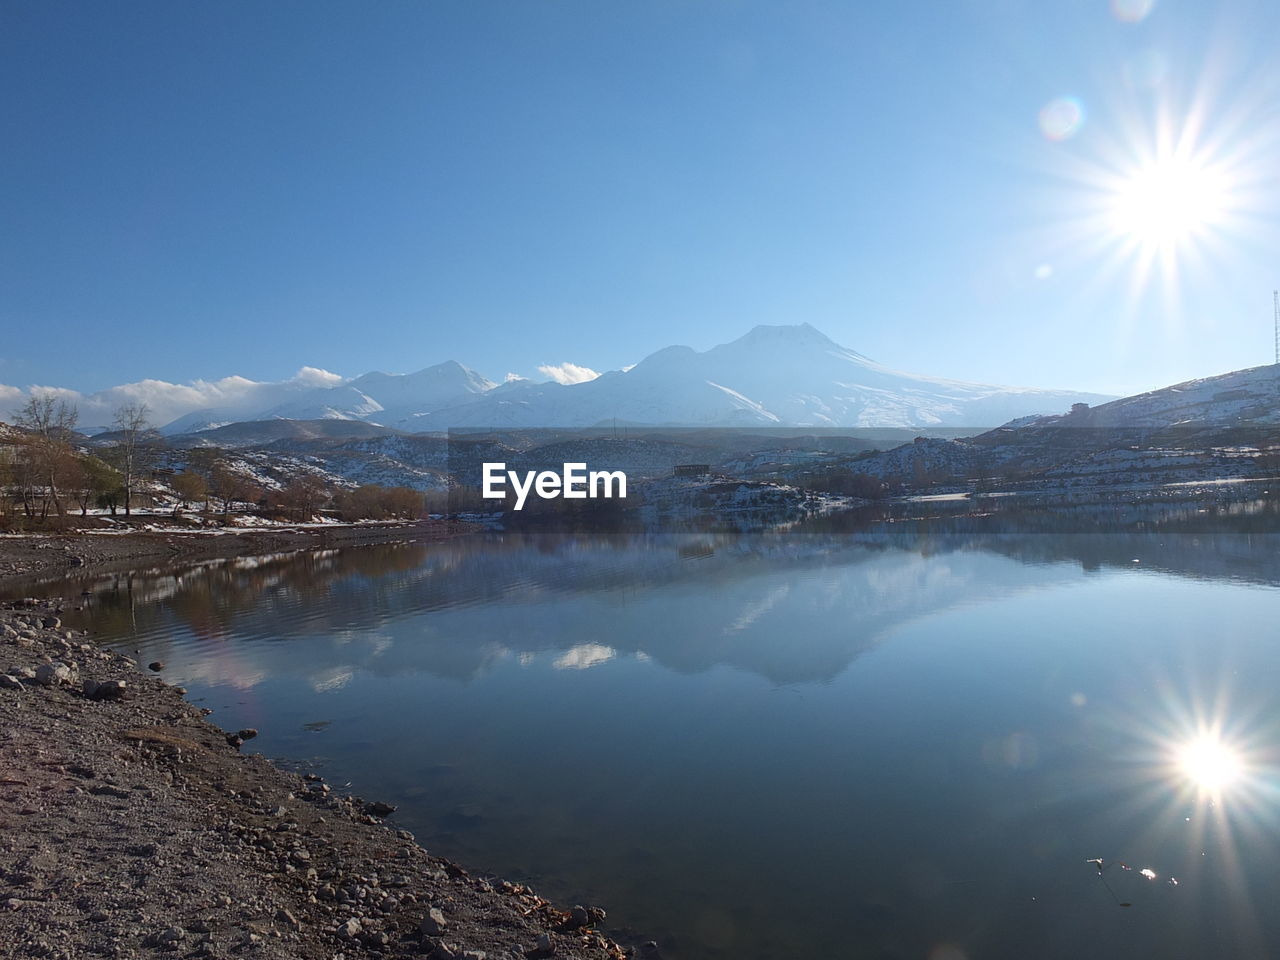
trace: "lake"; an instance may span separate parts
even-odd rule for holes
[[[319,771],[347,791],[400,804],[395,820],[434,853],[519,881],[563,902],[606,906],[612,929],[661,943],[664,958],[892,958],[1265,957],[1280,945],[1278,754],[1280,559],[1277,536],[1175,524],[1153,532],[1071,533],[1072,524],[981,524],[972,519],[748,534],[714,533],[611,536],[491,533],[440,544],[404,544],[231,561],[56,584],[45,592],[89,590],[90,623],[103,639],[147,662],[155,660],[226,728],[258,727],[254,750]]]

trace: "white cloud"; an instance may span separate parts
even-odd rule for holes
[[[315,387],[330,387],[342,384],[347,379],[340,375],[323,369],[309,366],[303,366],[294,374],[293,381]]]
[[[310,677],[310,684],[314,692],[322,693],[340,690],[348,684],[354,676],[354,670],[347,667],[334,667],[317,672]]]
[[[538,366],[538,371],[550,379],[561,384],[573,384],[585,382],[596,379],[600,374],[590,368],[570,362],[566,362],[559,364],[546,364]]]
[[[600,644],[588,643],[574,646],[553,661],[553,668],[560,670],[570,669],[583,670],[608,662],[616,656],[616,651],[612,648]]]
[[[201,410],[212,409],[229,416],[257,413],[282,403],[307,390],[338,385],[346,381],[342,376],[315,367],[302,367],[293,377],[283,381],[267,382],[254,381],[240,376],[230,376],[215,381],[197,380],[183,384],[151,379],[116,386],[87,395],[71,389],[40,385],[30,385],[24,389],[0,384],[0,419],[10,420],[28,396],[53,394],[78,405],[81,429],[110,426],[119,407],[128,403],[146,403],[153,426],[162,426],[178,418]]]
[[[508,383],[522,381],[528,379],[514,372],[508,372],[504,378],[504,383]]]

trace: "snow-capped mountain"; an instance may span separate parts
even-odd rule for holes
[[[361,420],[391,427],[413,429],[413,419],[422,413],[462,404],[494,388],[495,384],[456,361],[447,361],[410,374],[367,373],[339,386],[316,388],[292,401],[263,412],[260,418]]]
[[[410,374],[401,375],[371,372],[339,385],[313,387],[294,393],[287,401],[267,407],[198,410],[166,425],[161,432],[170,436],[214,429],[230,423],[278,419],[301,420],[341,420],[362,421],[400,429],[415,430],[414,421],[419,414],[462,404],[494,388],[495,384],[455,361],[447,361]]]
[[[589,426],[613,421],[659,425],[737,426],[892,427],[993,426],[1027,414],[1067,411],[1073,403],[1106,400],[1099,395],[983,385],[926,377],[894,371],[836,343],[808,324],[792,326],[759,326],[737,340],[700,353],[683,346],[672,346],[654,353],[629,370],[607,373],[592,381],[571,385],[518,382],[490,391],[472,402],[418,417],[419,429],[439,430],[458,426],[481,427]]]
[[[261,419],[271,418],[301,420],[332,419],[337,420],[361,420],[370,419],[384,413],[385,409],[377,400],[362,391],[353,383],[330,388],[323,388],[311,391],[296,399],[269,409],[263,413]]]
[[[1074,403],[1111,399],[1093,394],[982,385],[894,371],[836,343],[808,324],[758,327],[738,339],[700,353],[684,345],[663,348],[627,370],[609,372],[589,381],[571,384],[517,380],[498,385],[452,360],[408,375],[370,373],[339,384],[326,384],[291,393],[287,400],[261,409],[199,410],[164,428],[167,435],[189,433],[228,423],[281,418],[295,420],[339,419],[372,423],[407,432],[435,432],[457,427],[511,428],[582,427],[615,422],[667,426],[793,426],[869,428],[992,427],[1017,417],[1065,412]]]

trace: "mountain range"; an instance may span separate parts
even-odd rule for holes
[[[263,487],[278,485],[300,472],[317,472],[336,485],[373,483],[441,489],[447,476],[491,458],[543,469],[562,461],[588,461],[641,479],[669,476],[677,463],[706,463],[723,476],[791,482],[843,472],[864,475],[910,489],[980,477],[1031,486],[1190,482],[1277,475],[1280,464],[1280,364],[1234,371],[1092,406],[1082,394],[1016,390],[930,379],[889,371],[803,327],[759,328],[738,341],[700,354],[682,347],[661,351],[634,368],[574,386],[521,382],[495,385],[458,364],[447,362],[409,376],[375,374],[328,385],[293,385],[258,418],[217,424],[217,411],[208,409],[170,424],[165,465],[183,470],[193,448],[216,449]],[[601,409],[622,410],[632,429],[532,429],[521,425],[599,423]],[[468,441],[462,461],[451,456],[452,442],[437,431],[445,425],[487,425]],[[1004,419],[995,429],[938,426],[968,410],[978,418]],[[120,435],[104,431],[84,440],[90,449],[112,445]],[[1027,405],[1049,407],[1054,413],[1007,417]],[[376,423],[378,417],[420,428],[416,433]],[[0,444],[23,434],[0,424]],[[775,359],[774,369],[761,370],[760,357]],[[792,379],[800,366],[810,371],[808,379]],[[745,424],[753,429],[723,429],[725,424]]]
[[[1054,483],[1066,486],[1125,483],[1167,483],[1273,477],[1280,468],[1280,365],[1269,365],[1181,383],[1092,407],[1078,407],[1066,413],[1020,418],[985,433],[961,438],[920,438],[911,443],[853,458],[847,466],[867,475],[917,482],[956,477],[1000,476],[1025,483]]]
[[[1088,393],[986,385],[928,377],[892,370],[832,340],[808,324],[757,327],[738,339],[700,353],[686,346],[667,346],[627,369],[609,372],[589,381],[570,384],[516,380],[498,385],[457,362],[447,361],[410,374],[368,373],[345,382],[295,388],[286,401],[261,407],[203,408],[165,424],[161,432],[172,436],[202,432],[232,423],[278,419],[355,421],[409,433],[438,432],[457,427],[510,429],[618,424],[660,426],[783,426],[865,428],[993,427],[1018,417],[1066,412],[1074,403],[1098,403],[1112,398]]]

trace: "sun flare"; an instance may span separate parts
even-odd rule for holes
[[[1117,185],[1112,203],[1112,226],[1119,234],[1148,246],[1171,247],[1190,239],[1219,223],[1228,211],[1228,191],[1221,175],[1206,166],[1185,159],[1167,158],[1153,161],[1134,171]]]
[[[1204,735],[1184,745],[1178,753],[1178,764],[1182,774],[1198,788],[1209,791],[1221,791],[1239,780],[1243,772],[1243,764],[1240,754],[1233,748],[1211,735]]]

